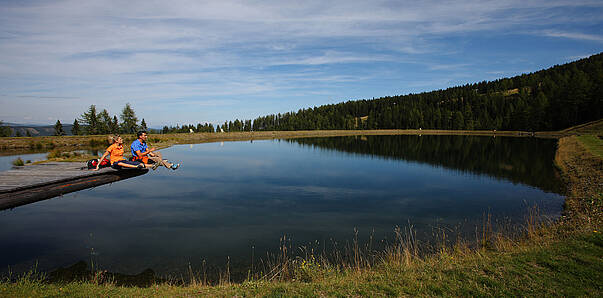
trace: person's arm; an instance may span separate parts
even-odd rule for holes
[[[151,153],[156,150],[156,148],[152,148],[143,152],[139,151],[141,150],[136,150],[135,152],[137,156],[141,157],[145,155],[149,155]]]
[[[109,154],[110,155],[109,151],[105,151],[105,152],[99,160],[99,162],[97,164],[96,168],[93,170],[99,170],[99,168],[101,161],[105,159],[105,156],[106,158]]]

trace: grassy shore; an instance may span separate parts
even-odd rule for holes
[[[167,134],[151,134],[147,142],[164,147],[176,144],[192,144],[213,142],[259,140],[317,137],[345,136],[360,135],[464,135],[487,136],[533,136],[551,138],[566,135],[566,133],[556,132],[539,132],[535,133],[519,131],[474,131],[452,130],[416,130],[324,130],[302,131],[269,131],[214,133],[189,133]],[[79,148],[100,147],[107,145],[107,135],[102,135],[85,136],[57,136],[35,137],[20,137],[0,138],[0,153],[8,154],[12,152],[45,151],[56,149],[63,150],[75,150]],[[135,139],[135,135],[122,135],[126,144]]]
[[[603,119],[566,129],[562,131],[540,132],[512,131],[480,130],[433,130],[423,129],[359,130],[323,130],[301,131],[269,131],[214,133],[189,133],[167,134],[150,134],[148,142],[161,147],[165,147],[176,144],[190,144],[214,142],[297,138],[363,135],[464,135],[487,136],[532,136],[546,138],[557,138],[579,134],[601,135],[603,131]],[[107,147],[107,135],[87,135],[85,136],[56,136],[34,137],[16,137],[0,138],[0,155],[31,152],[46,152],[53,149],[62,150],[75,150],[79,148],[102,147]],[[122,135],[126,144],[136,139],[135,135]]]
[[[560,139],[555,161],[567,185],[567,195],[563,217],[554,223],[541,222],[536,215],[528,218],[522,235],[512,237],[492,232],[486,223],[480,230],[480,237],[474,241],[459,241],[453,245],[443,245],[433,248],[430,253],[420,253],[412,238],[400,237],[398,242],[368,261],[360,255],[345,262],[335,263],[321,256],[309,255],[303,258],[282,258],[272,266],[272,271],[242,283],[230,283],[227,277],[216,285],[209,285],[192,276],[190,284],[182,285],[166,282],[158,282],[148,287],[122,287],[100,272],[95,272],[81,282],[49,283],[37,274],[25,275],[12,280],[0,282],[0,296],[20,297],[55,296],[120,296],[124,297],[209,296],[456,296],[601,296],[603,292],[603,239],[602,230],[603,190],[603,142],[598,131],[594,134],[564,137]],[[300,137],[304,132],[296,132],[293,137]]]

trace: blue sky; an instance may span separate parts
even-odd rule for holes
[[[252,119],[258,116],[350,100],[421,92],[531,72],[583,58],[603,51],[603,1],[524,1],[239,1],[25,1],[0,1],[0,120],[6,122],[48,124],[56,122],[71,123],[93,103],[100,109],[107,109],[111,115],[119,114],[127,101],[151,127],[192,123],[222,123],[226,120]]]

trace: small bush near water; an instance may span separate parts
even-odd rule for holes
[[[19,156],[17,159],[13,160],[12,164],[15,166],[24,166],[24,162]]]

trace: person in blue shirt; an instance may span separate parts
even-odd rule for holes
[[[154,162],[153,169],[154,171],[158,166],[162,165],[167,168],[174,170],[178,169],[181,164],[175,164],[171,163],[167,160],[163,159],[162,154],[154,147],[149,149],[146,142],[148,136],[146,131],[137,131],[137,138],[131,145],[131,151],[134,160],[141,161],[146,164],[149,164],[149,160]]]

